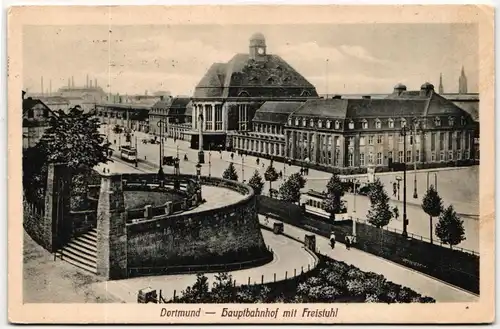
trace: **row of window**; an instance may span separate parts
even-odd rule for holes
[[[238,149],[242,149],[257,152],[263,153],[271,155],[284,156],[284,149],[283,144],[273,143],[262,141],[245,139],[241,138],[236,138],[236,146]]]
[[[206,130],[212,131],[214,130],[219,131],[223,129],[223,120],[222,105],[216,104],[214,108],[210,105],[204,105],[206,106],[201,105],[193,106],[194,115],[193,116],[193,126],[194,130],[199,129],[199,115],[202,114],[205,116],[203,117],[204,125],[203,129]]]
[[[461,151],[449,151],[447,152],[443,151],[439,152],[439,159],[436,159],[436,152],[431,152],[431,162],[442,161],[450,161],[468,159],[470,155],[469,149],[463,152]],[[359,166],[372,165],[384,165],[384,159],[382,151],[375,154],[371,152],[367,154],[363,153],[359,153]],[[414,156],[411,150],[407,150],[405,155],[403,151],[398,151],[397,156],[397,162],[404,163],[422,162],[420,151],[416,150]],[[354,153],[348,153],[348,165],[352,167],[354,164]],[[396,161],[393,157],[394,153],[390,150],[387,154],[387,158]]]
[[[323,128],[331,129],[332,121],[326,120],[326,124],[324,128],[323,126],[323,120],[317,120],[317,128]],[[296,117],[294,121],[295,126],[300,126],[300,122],[303,127],[306,127],[308,120],[304,118],[300,119]],[[366,129],[370,128],[368,120],[363,119],[360,121],[362,129]],[[397,121],[391,118],[387,120],[387,128],[395,128],[395,122]],[[374,122],[374,128],[378,129],[382,129],[382,120],[376,119]],[[336,120],[332,123],[334,123],[334,129],[342,129],[342,121]],[[434,120],[434,126],[439,127],[442,125],[442,121],[440,117],[436,117]],[[417,123],[420,128],[426,128],[426,120],[418,119]],[[399,127],[403,127],[407,126],[407,119],[403,118],[399,119]],[[450,116],[448,119],[448,126],[455,126],[455,118]],[[355,122],[352,120],[348,122],[348,129],[355,129]],[[309,119],[309,127],[315,127],[315,119]],[[467,122],[465,118],[461,116],[461,125],[464,126]],[[292,118],[289,118],[288,125],[292,126]]]
[[[254,127],[254,132],[258,132],[272,134],[283,134],[283,127],[275,125],[263,124],[256,124],[255,122]]]

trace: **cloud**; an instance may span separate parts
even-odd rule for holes
[[[351,45],[341,45],[339,48],[341,52],[345,54],[364,61],[375,63],[384,63],[388,62],[386,60],[378,59],[372,56],[365,48],[361,46]]]

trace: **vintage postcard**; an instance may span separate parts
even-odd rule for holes
[[[11,7],[8,16],[9,204],[9,320],[18,323],[482,323],[494,321],[494,87],[493,8],[486,6],[260,6],[41,6]]]

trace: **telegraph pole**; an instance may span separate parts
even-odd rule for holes
[[[401,128],[401,134],[404,138],[403,147],[403,230],[402,234],[405,238],[406,237],[408,236],[407,229],[408,221],[407,217],[406,200],[406,145],[407,137],[406,139],[407,133],[409,128],[406,125]]]

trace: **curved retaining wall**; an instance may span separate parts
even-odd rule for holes
[[[123,179],[129,182],[136,179],[152,181],[157,179],[156,174],[104,175],[101,186],[98,215],[98,272],[110,279],[140,275],[189,272],[198,270],[203,271],[250,267],[264,264],[272,260],[272,254],[267,250],[261,233],[257,215],[256,198],[252,188],[240,183],[217,178],[201,177],[202,184],[228,188],[245,195],[244,198],[233,204],[202,211],[193,211],[168,215],[164,214],[135,222],[128,222],[123,203],[123,194],[118,192],[123,190]],[[189,175],[166,175],[166,180],[187,180],[196,178]],[[107,206],[109,215],[105,215]]]

